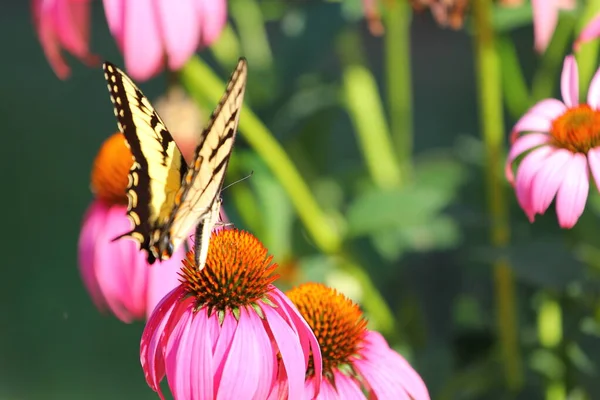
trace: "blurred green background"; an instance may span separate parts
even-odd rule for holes
[[[330,220],[344,235],[344,257],[321,252],[297,217],[290,200],[268,168],[241,136],[236,145],[228,182],[254,171],[254,176],[223,193],[225,209],[238,227],[250,230],[262,240],[285,268],[282,288],[309,280],[319,280],[336,287],[363,304],[371,321],[423,376],[433,399],[542,399],[556,391],[578,398],[599,398],[598,362],[600,354],[599,257],[598,220],[600,205],[596,195],[574,231],[560,231],[552,208],[531,226],[505,183],[510,210],[511,241],[506,249],[496,250],[489,242],[490,219],[485,200],[483,147],[479,125],[473,37],[469,25],[461,31],[440,28],[427,12],[414,15],[410,29],[410,57],[404,61],[411,68],[414,138],[412,182],[388,193],[377,189],[366,170],[352,114],[341,92],[348,61],[362,63],[375,79],[387,116],[391,114],[385,99],[395,88],[386,84],[385,52],[394,51],[394,41],[371,35],[362,16],[360,1],[327,2],[315,1],[259,2],[271,56],[261,59],[253,42],[241,43],[241,53],[248,55],[250,73],[246,103],[261,119],[287,151]],[[82,284],[77,266],[77,241],[82,217],[92,198],[89,188],[90,167],[100,144],[117,129],[101,68],[88,68],[71,59],[72,75],[66,82],[58,79],[49,67],[33,29],[28,1],[4,3],[0,17],[0,35],[3,46],[0,86],[2,139],[3,276],[0,281],[0,400],[59,399],[156,398],[145,382],[139,362],[139,342],[144,323],[127,325],[96,310]],[[516,332],[522,367],[516,389],[505,383],[495,310],[494,261],[506,259],[515,275]],[[529,83],[541,61],[534,51],[531,23],[527,19],[504,29],[502,39],[512,44]],[[122,59],[107,29],[101,2],[93,2],[92,51],[122,66]],[[393,321],[378,309],[360,276],[364,269],[389,308]],[[140,85],[148,97],[155,100],[167,87],[164,74]],[[199,53],[224,81],[231,71],[209,49]],[[239,27],[244,0],[232,0],[232,25],[237,29],[252,29]],[[555,95],[562,54],[548,79],[547,92]],[[506,113],[504,132],[508,132],[516,117]]]

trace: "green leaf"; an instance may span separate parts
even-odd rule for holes
[[[523,5],[516,7],[510,7],[498,5],[495,5],[492,19],[492,23],[495,30],[499,32],[511,31],[521,27],[530,25],[533,17],[531,5],[525,2]]]
[[[379,190],[370,191],[356,198],[349,208],[348,213],[348,222],[349,234],[357,236],[379,232],[393,228],[419,227],[430,221],[448,204],[452,197],[451,192],[429,187],[421,187],[412,185],[403,188],[385,191]]]

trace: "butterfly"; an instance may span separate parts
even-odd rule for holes
[[[140,248],[147,251],[147,259],[150,264],[170,258],[176,249],[185,241],[192,229],[196,229],[195,258],[198,269],[202,269],[205,265],[211,230],[218,221],[221,202],[220,193],[235,139],[247,80],[247,61],[241,57],[231,76],[224,93],[200,137],[193,161],[188,165],[165,124],[141,91],[125,73],[109,62],[104,62],[103,67],[119,129],[124,135],[134,159],[129,175],[127,191],[128,204],[127,215],[133,226],[132,230],[116,238],[129,237],[140,243]]]

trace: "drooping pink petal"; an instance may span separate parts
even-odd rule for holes
[[[357,381],[347,376],[342,373],[336,372],[334,374],[336,390],[339,399],[356,400],[367,400],[361,389]],[[392,397],[383,397],[379,396],[376,398],[393,398],[399,400],[410,400],[402,393],[398,393],[398,396]]]
[[[531,133],[519,137],[512,145],[506,162],[505,173],[508,181],[512,184],[514,183],[514,178],[512,164],[515,159],[523,153],[535,147],[545,144],[549,141],[549,135],[542,133]]]
[[[305,369],[304,364],[304,355],[298,343],[298,337],[293,331],[289,324],[285,323],[280,315],[274,311],[271,307],[263,307],[265,319],[271,329],[274,340],[281,354],[281,359],[284,365],[288,379],[289,395],[289,400],[302,399],[302,390],[304,386]]]
[[[318,388],[319,388],[322,375],[322,357],[319,344],[312,330],[306,321],[302,317],[288,297],[277,289],[273,288],[271,292],[271,296],[277,299],[276,304],[284,305],[292,309],[288,312],[284,306],[279,307],[276,311],[284,312],[292,323],[291,324],[292,327],[298,327],[297,332],[299,336],[301,345],[305,356],[305,368],[308,364],[309,360],[309,356],[312,351],[313,364],[316,378],[313,382],[318,394]]]
[[[218,39],[227,21],[227,5],[226,0],[199,0],[195,2],[196,8],[200,21],[200,42],[202,46],[209,46]]]
[[[153,390],[159,394],[160,398],[165,400],[160,388],[160,380],[165,376],[164,360],[162,350],[162,340],[168,320],[174,307],[178,301],[185,293],[181,287],[177,287],[163,298],[150,317],[144,329],[140,345],[140,360],[145,377],[148,384]]]
[[[596,189],[600,190],[600,147],[596,147],[589,150],[587,156],[590,169],[596,185]]]
[[[101,201],[94,201],[87,210],[84,218],[78,244],[78,261],[83,282],[86,288],[89,292],[95,305],[99,310],[104,311],[107,306],[106,300],[103,295],[97,281],[94,262],[96,250],[96,238],[103,226],[106,215],[108,211],[108,207]]]
[[[545,116],[538,114],[525,113],[515,125],[512,131],[511,141],[514,143],[517,138],[516,134],[522,132],[536,132],[541,133],[550,131],[552,126],[552,121]]]
[[[544,52],[551,40],[558,21],[558,11],[555,5],[554,5],[552,0],[531,0],[533,15],[534,37],[534,46],[535,50],[541,53]]]
[[[164,354],[166,368],[166,372],[171,393],[176,400],[185,400],[191,398],[191,388],[189,368],[191,364],[193,342],[194,338],[190,336],[193,315],[193,311],[190,307],[187,312],[182,313],[176,321],[175,326],[170,330]]]
[[[533,179],[538,172],[544,165],[544,160],[554,151],[550,146],[546,146],[534,150],[527,155],[521,162],[518,168],[515,186],[516,197],[521,207],[531,222],[533,222],[536,212],[532,205],[531,194],[533,186],[532,183]]]
[[[567,107],[573,107],[579,105],[579,79],[577,63],[575,57],[571,55],[565,57],[561,78],[561,91],[564,102]]]
[[[182,261],[185,257],[185,250],[184,246],[180,246],[175,252],[170,259],[161,262],[147,267],[148,281],[146,287],[146,315],[149,316],[158,302],[164,297],[164,295],[179,285],[180,278],[178,273],[182,265]]]
[[[591,81],[589,86],[587,98],[588,98],[588,103],[593,109],[597,110],[600,105],[600,69],[598,69],[595,74]]]
[[[278,369],[277,355],[273,350],[273,345],[260,317],[256,313],[253,309],[248,309],[248,320],[253,329],[254,335],[252,340],[257,349],[257,359],[259,360],[256,365],[260,365],[262,378],[258,380],[258,384],[253,398],[257,400],[267,399],[277,377]]]
[[[562,228],[572,228],[580,217],[584,210],[589,190],[589,179],[587,165],[587,159],[585,155],[577,153],[573,157],[565,167],[565,174],[562,182],[556,197],[556,210],[559,223]]]
[[[124,18],[124,25],[123,48],[126,70],[135,79],[140,81],[148,79],[157,73],[161,68],[163,64],[163,45],[162,40],[157,22],[158,18],[157,11],[154,5],[149,5],[147,0],[127,0],[125,3]]]
[[[593,40],[600,36],[600,14],[598,14],[586,25],[574,43],[574,47],[575,51],[579,50],[581,45],[591,40]]]
[[[177,70],[181,68],[189,58],[193,55],[199,44],[200,37],[197,32],[200,22],[199,15],[194,11],[196,0],[178,0],[176,7],[171,0],[156,0],[156,5],[157,15],[160,19],[160,30],[162,35],[166,53],[168,65],[171,70]]]
[[[221,328],[217,337],[217,340],[213,350],[213,357],[215,368],[214,376],[215,386],[215,390],[218,390],[222,377],[224,366],[230,351],[232,343],[237,327],[237,321],[230,311],[226,311],[226,313],[223,322],[220,327]],[[216,320],[213,316],[212,320]]]
[[[124,27],[125,23],[125,4],[127,0],[103,0],[103,4],[108,27],[120,50],[123,51],[124,47],[124,43],[125,31]]]
[[[214,341],[211,330],[207,328],[208,320],[207,313],[205,307],[197,312],[192,323],[191,332],[193,339],[191,351],[192,356],[190,369],[191,383],[191,400],[210,399],[214,397],[214,367],[212,357],[212,344]]]
[[[315,399],[318,400],[340,400],[342,399],[338,394],[334,386],[326,378],[321,385],[320,391],[318,395]],[[312,400],[314,397],[304,395],[303,400]],[[309,387],[308,393],[312,393]]]
[[[361,353],[362,357],[354,362],[355,367],[368,383],[372,391],[376,394],[377,398],[403,398],[399,393],[405,393],[406,399],[425,400],[430,400],[428,391],[425,384],[419,375],[405,359],[389,347],[386,341],[378,332],[370,331],[365,333],[364,342],[365,345]]]
[[[252,399],[258,387],[258,383],[262,366],[257,364],[258,356],[258,351],[265,351],[265,349],[258,349],[254,340],[255,334],[253,325],[246,309],[241,308],[236,332],[232,341],[230,350],[223,368],[223,372],[217,395],[217,399],[229,400],[233,400],[241,398]],[[248,360],[253,360],[253,366],[248,368]]]
[[[557,149],[543,161],[543,166],[535,176],[532,183],[533,185],[531,196],[532,206],[536,213],[544,214],[546,210],[552,201],[558,189],[563,181],[566,171],[565,167],[569,161],[573,158],[573,154],[566,150],[562,149]]]

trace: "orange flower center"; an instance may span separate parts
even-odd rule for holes
[[[188,252],[187,259],[183,260],[184,266],[181,271],[182,283],[188,293],[196,298],[196,309],[207,307],[209,314],[215,311],[222,311],[229,309],[235,312],[241,307],[254,304],[268,293],[269,286],[278,276],[273,273],[277,266],[272,259],[267,250],[258,239],[248,232],[231,229],[223,229],[212,234],[205,267],[199,272],[194,259],[193,251]]]
[[[588,104],[583,104],[576,107],[568,109],[565,113],[553,121],[550,133],[552,137],[552,144],[558,147],[564,148],[572,152],[586,153],[592,148],[600,144],[600,112],[592,109]]]
[[[91,178],[91,188],[96,197],[110,204],[127,204],[126,190],[128,183],[128,174],[133,162],[133,156],[122,133],[115,133],[104,142],[97,155],[93,166]]]
[[[351,363],[351,357],[358,353],[362,340],[362,336],[366,329],[366,322],[358,305],[335,290],[318,283],[305,283],[285,293],[296,306],[313,331],[320,345],[323,363],[323,373],[330,377],[333,370]],[[309,369],[309,373],[314,372]]]

